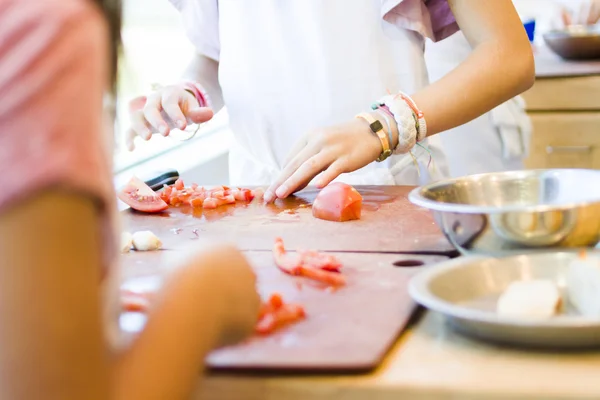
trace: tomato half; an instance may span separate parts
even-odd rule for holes
[[[320,219],[339,222],[360,219],[362,206],[362,196],[352,186],[339,182],[334,182],[323,188],[317,196],[312,207],[313,216]]]
[[[168,204],[146,184],[136,177],[134,177],[118,192],[118,198],[132,208],[132,209],[143,212],[153,213],[162,211],[168,208]]]

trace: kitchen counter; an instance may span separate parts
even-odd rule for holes
[[[600,369],[600,352],[568,353],[534,352],[505,348],[472,340],[455,333],[446,326],[441,315],[425,311],[403,335],[380,368],[370,374],[355,376],[311,376],[297,377],[270,375],[210,375],[206,377],[197,393],[195,399],[240,399],[257,400],[284,399],[288,400],[347,399],[395,400],[403,398],[432,400],[436,399],[461,400],[509,399],[570,400],[600,398],[600,385],[597,380]]]
[[[600,369],[600,352],[565,353],[537,352],[513,349],[473,340],[453,332],[445,323],[441,315],[420,309],[377,369],[370,373],[347,375],[332,374],[324,375],[297,375],[269,373],[209,373],[204,377],[194,399],[233,399],[258,400],[283,399],[287,400],[347,399],[395,400],[399,398],[422,399],[562,399],[600,399],[600,386],[597,382]],[[379,189],[387,196],[397,195],[394,207],[384,205],[381,210],[367,213],[367,217],[377,221],[376,213],[392,210],[397,214],[402,213],[400,220],[412,218],[412,222],[404,227],[402,236],[415,241],[434,234],[429,230],[414,230],[416,226],[432,223],[420,209],[404,201],[409,187],[384,187]],[[139,214],[124,212],[125,226],[149,229],[169,234],[165,228],[174,218],[148,218]],[[164,237],[165,247],[172,251],[158,252],[157,256],[175,253],[183,243],[193,239],[186,232]],[[125,266],[125,276],[146,275],[157,271],[149,270],[135,262]],[[207,225],[207,231],[222,239],[224,230],[217,229],[219,224],[227,224],[226,220],[207,222],[203,219],[197,223]],[[320,227],[305,224],[302,237],[328,237]],[[256,227],[255,236],[268,236],[270,227],[261,222],[251,224]],[[426,243],[433,250],[444,250],[434,239]],[[378,222],[385,230],[374,236],[389,236],[393,230]],[[374,246],[376,241],[362,243],[365,252],[374,252],[367,246]],[[284,226],[288,231],[301,223],[288,221]],[[155,264],[154,269],[170,267],[162,262]],[[358,229],[350,225],[343,225],[346,232]],[[252,210],[240,208],[240,216],[246,215]],[[227,219],[239,222],[239,217],[227,214]],[[244,243],[263,246],[261,242]],[[378,229],[375,222],[372,227],[373,232]]]
[[[536,74],[536,78],[552,78],[600,75],[600,60],[578,61],[572,61],[564,60],[553,52],[546,46],[535,46],[534,51]]]

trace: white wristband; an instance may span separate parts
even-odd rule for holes
[[[427,136],[427,126],[426,121],[422,112],[421,112],[412,98],[399,90],[398,94],[401,99],[409,106],[415,115],[418,124],[417,131],[417,141],[420,142],[424,140]]]
[[[409,107],[407,103],[393,95],[389,95],[379,100],[379,103],[387,106],[391,113],[392,113],[397,124],[398,132],[398,144],[394,151],[394,154],[407,154],[416,145],[418,132],[416,126],[415,118],[411,108]]]

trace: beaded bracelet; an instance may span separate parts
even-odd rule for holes
[[[200,107],[210,107],[211,103],[207,93],[202,86],[194,82],[188,81],[183,83],[184,88],[189,92],[196,98],[198,102]]]

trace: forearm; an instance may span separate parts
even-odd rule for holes
[[[194,81],[202,85],[207,92],[212,103],[214,112],[216,113],[222,109],[224,105],[223,97],[218,78],[218,73],[219,63],[216,61],[201,54],[196,53],[184,73],[184,77],[185,79]]]
[[[450,4],[463,33],[474,49],[470,56],[454,70],[438,81],[413,95],[413,99],[425,115],[429,136],[461,125],[476,118],[531,87],[534,81],[534,64],[532,50],[522,25],[510,1],[502,0],[489,1],[471,0],[451,0]]]
[[[425,115],[428,128],[428,136],[465,124],[519,94],[530,88],[533,83],[534,68],[532,56],[525,51],[517,54],[509,49],[499,49],[495,43],[489,43],[477,48],[467,60],[451,73],[435,83],[414,94],[413,98]],[[512,60],[507,62],[503,60]]]
[[[204,269],[195,267],[180,269],[168,282],[158,298],[145,327],[128,351],[118,361],[115,369],[116,399],[141,399],[148,398],[181,399],[191,393],[201,375],[205,357],[218,343],[220,331],[219,293]],[[203,302],[198,302],[199,293],[202,293]]]

